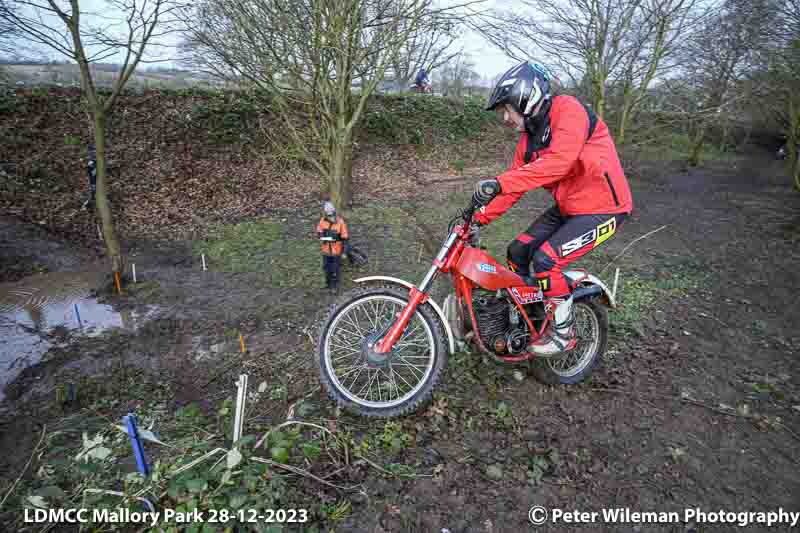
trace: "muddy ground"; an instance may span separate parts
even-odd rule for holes
[[[342,469],[327,479],[343,486],[362,484],[363,492],[340,492],[308,479],[290,478],[298,490],[286,507],[349,501],[349,511],[336,519],[318,517],[321,530],[369,532],[392,531],[512,532],[534,530],[527,517],[530,506],[595,511],[610,507],[628,507],[636,511],[679,511],[694,506],[707,511],[800,510],[800,388],[798,359],[800,312],[794,292],[800,285],[798,234],[800,199],[769,154],[757,151],[686,171],[677,163],[641,161],[630,172],[636,211],[615,239],[582,265],[597,271],[640,235],[665,227],[632,247],[616,262],[622,277],[669,288],[660,298],[638,300],[640,315],[624,327],[614,326],[607,356],[590,381],[576,386],[551,388],[477,356],[455,355],[431,408],[401,421],[412,441],[400,451],[377,453],[378,462],[408,465],[415,474],[401,478],[358,466]],[[141,282],[121,296],[106,296],[117,310],[158,308],[135,332],[85,338],[65,332],[41,364],[27,369],[9,386],[0,425],[0,478],[15,479],[45,424],[78,412],[100,396],[116,396],[104,412],[114,417],[146,402],[149,388],[117,385],[136,381],[159,387],[171,410],[194,402],[209,413],[234,392],[234,378],[244,370],[253,384],[265,380],[286,392],[278,397],[261,399],[250,407],[254,422],[266,426],[282,421],[299,399],[312,406],[308,420],[331,421],[358,436],[382,431],[383,423],[340,414],[320,391],[314,356],[315,325],[330,297],[320,293],[320,281],[269,286],[260,272],[201,271],[193,243],[127,243]],[[5,220],[2,247],[7,281],[40,268],[61,269],[91,262],[91,253],[76,253],[66,243],[42,248],[24,243],[49,238]],[[415,274],[392,265],[392,255],[382,254],[382,243],[395,241],[397,229],[352,220],[364,248],[378,261],[366,269],[369,273]],[[580,525],[547,523],[536,531],[685,531],[694,525]],[[539,192],[530,194],[508,216],[516,233],[550,202]],[[79,384],[77,405],[57,406],[53,391],[64,381]],[[438,183],[442,198],[468,197],[469,180]],[[729,531],[732,527],[700,525],[698,531]],[[308,236],[305,221],[294,229],[296,239]],[[247,342],[247,354],[239,354],[239,332]],[[629,318],[624,307],[610,316]],[[413,265],[411,270],[424,271],[424,261]],[[601,276],[610,280],[613,266]]]

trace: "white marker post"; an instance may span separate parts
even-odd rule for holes
[[[203,271],[205,271],[207,270],[206,265],[205,258],[204,254],[201,254],[202,262]]]
[[[233,432],[233,442],[234,444],[241,438],[244,420],[246,396],[248,383],[248,375],[240,375],[239,379],[237,382],[237,398],[234,423]]]
[[[615,302],[616,300],[616,295],[619,277],[620,268],[616,268],[615,276],[614,281],[612,292],[612,298]]]
[[[135,263],[132,263],[132,270],[133,282],[136,283],[137,283],[137,279],[136,272]]]

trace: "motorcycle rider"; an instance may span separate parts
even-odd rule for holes
[[[542,214],[509,244],[507,254],[509,266],[532,285],[537,282],[543,292],[550,325],[545,333],[527,349],[536,355],[551,356],[573,349],[576,344],[575,323],[570,284],[563,272],[564,268],[612,236],[632,210],[632,195],[607,125],[589,108],[570,95],[551,95],[550,77],[542,66],[534,63],[524,62],[508,70],[499,80],[488,101],[487,110],[494,110],[505,124],[521,132],[511,168],[494,179],[482,180],[476,184],[474,200],[483,207],[473,216],[476,223],[485,225],[502,215],[528,191],[544,186],[553,196],[556,204]],[[529,276],[531,262],[535,278]]]
[[[414,87],[418,89],[422,93],[426,92],[430,86],[430,82],[426,68],[421,68],[418,72],[414,83]]]

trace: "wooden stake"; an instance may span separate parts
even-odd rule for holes
[[[120,276],[119,272],[115,272],[114,274],[116,286],[119,295],[123,294],[122,293],[121,285]]]
[[[246,351],[245,343],[243,337],[241,333],[240,334],[239,336],[241,351],[243,353],[247,352]]]

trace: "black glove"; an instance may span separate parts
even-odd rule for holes
[[[476,185],[473,197],[473,201],[476,205],[483,206],[487,205],[491,200],[501,192],[500,182],[496,179],[487,179],[479,181]]]
[[[474,246],[478,246],[480,239],[480,225],[474,222],[470,226],[468,235],[467,239],[470,245]]]
[[[329,229],[325,229],[321,232],[321,236],[324,238],[331,238],[335,240],[336,241],[341,240],[340,237],[340,233]]]

